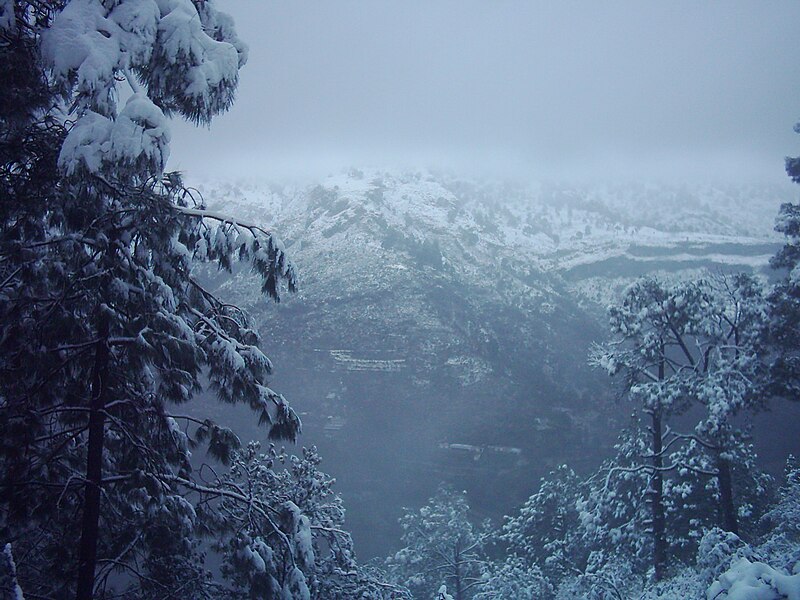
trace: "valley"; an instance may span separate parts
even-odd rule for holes
[[[263,301],[256,279],[247,271],[205,274],[220,295],[246,308],[258,323],[265,351],[275,365],[272,387],[286,396],[303,421],[302,445],[316,445],[352,513],[348,522],[361,557],[384,556],[397,536],[400,507],[420,505],[442,480],[468,491],[475,514],[496,519],[524,501],[540,476],[564,462],[585,473],[607,456],[629,412],[613,380],[589,367],[586,359],[592,344],[606,339],[605,309],[635,278],[649,273],[675,279],[727,270],[748,270],[770,277],[768,262],[782,241],[771,225],[781,203],[791,199],[792,188],[679,188],[648,186],[582,188],[474,183],[434,174],[393,174],[352,170],[319,183],[283,185],[228,181],[206,182],[196,185],[211,209],[251,220],[278,233],[299,273],[299,290],[276,305]],[[248,412],[226,416],[243,436],[263,437]]]

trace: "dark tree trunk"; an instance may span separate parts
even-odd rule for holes
[[[93,595],[97,554],[101,497],[102,464],[104,441],[105,415],[104,410],[107,403],[107,380],[109,368],[109,348],[108,343],[109,325],[107,316],[101,316],[98,331],[100,339],[96,347],[92,376],[89,420],[85,494],[83,508],[83,514],[79,552],[76,600],[91,600]]]
[[[667,549],[665,535],[666,522],[663,498],[663,446],[662,415],[660,406],[653,407],[651,424],[652,430],[652,462],[653,472],[651,484],[651,511],[653,538],[653,563],[656,581],[663,579],[665,572]],[[665,363],[663,357],[658,367],[658,378],[661,382],[665,377]],[[662,342],[661,351],[662,357],[664,352],[664,347]]]
[[[737,514],[733,494],[731,469],[730,462],[718,453],[717,458],[718,479],[720,490],[720,505],[723,529],[738,535],[739,532]]]
[[[665,574],[666,558],[666,546],[665,531],[666,521],[663,500],[663,459],[661,454],[663,449],[662,427],[660,410],[655,409],[652,414],[652,430],[653,474],[651,484],[651,508],[653,539],[653,563],[656,581],[662,580]]]
[[[455,600],[464,600],[463,593],[463,586],[461,569],[460,550],[460,540],[456,546],[455,557]]]

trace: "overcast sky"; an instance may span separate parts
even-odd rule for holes
[[[791,128],[800,117],[800,1],[704,2],[532,2],[498,0],[454,1],[224,0],[217,5],[233,15],[240,35],[250,46],[249,62],[242,71],[238,99],[231,112],[217,119],[210,129],[197,130],[188,124],[174,123],[171,167],[192,174],[249,173],[258,175],[321,174],[348,166],[434,167],[536,178],[630,178],[783,180],[782,161],[786,154],[800,154],[800,138]]]

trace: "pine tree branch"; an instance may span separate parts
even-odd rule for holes
[[[255,231],[260,233],[267,237],[271,237],[274,235],[271,232],[253,223],[247,222],[228,215],[203,209],[184,207],[177,205],[173,205],[174,209],[188,216],[198,217],[202,219],[208,219],[215,220],[224,224],[228,223],[248,230],[252,232]]]

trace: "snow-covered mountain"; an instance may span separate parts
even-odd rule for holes
[[[628,185],[567,186],[472,182],[441,174],[351,171],[307,186],[225,181],[205,182],[197,186],[210,207],[258,223],[278,233],[299,272],[299,291],[276,306],[263,303],[255,279],[245,272],[212,276],[221,293],[248,308],[261,325],[266,349],[276,366],[274,387],[286,394],[305,422],[304,444],[318,444],[354,513],[350,524],[364,555],[383,553],[381,530],[392,531],[401,506],[421,503],[442,478],[470,490],[475,507],[509,508],[529,494],[535,478],[564,460],[579,468],[597,463],[615,437],[620,418],[612,407],[613,388],[607,378],[585,366],[589,345],[604,338],[604,307],[633,278],[652,271],[676,278],[714,269],[749,269],[768,273],[767,262],[782,240],[771,228],[781,202],[792,200],[792,188]]]
[[[293,257],[304,277],[336,276],[330,269],[353,267],[345,256],[355,248],[359,253],[358,264],[371,274],[369,280],[346,278],[352,286],[379,285],[395,271],[416,267],[430,267],[470,279],[474,285],[493,288],[494,282],[484,276],[487,271],[517,279],[554,272],[574,281],[602,273],[626,275],[651,271],[675,262],[671,268],[730,264],[750,268],[763,266],[781,238],[772,230],[779,204],[792,199],[793,190],[788,186],[757,187],[624,185],[571,186],[550,184],[522,185],[470,182],[447,176],[424,173],[394,174],[353,170],[309,186],[282,186],[240,182],[216,182],[199,185],[208,203],[273,227],[293,247]]]

